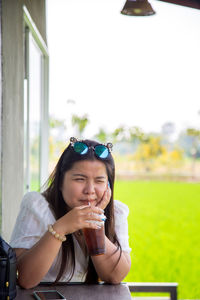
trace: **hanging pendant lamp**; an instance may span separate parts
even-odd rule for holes
[[[127,0],[121,12],[122,14],[132,16],[147,16],[155,14],[155,12],[152,7],[148,0]]]

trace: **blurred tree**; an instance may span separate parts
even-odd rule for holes
[[[188,128],[187,130],[187,134],[196,138],[196,140],[199,140],[200,138],[200,130],[199,130],[192,128]]]
[[[129,130],[129,139],[131,142],[140,141],[145,141],[147,137],[146,136],[142,130],[138,127],[136,126],[132,126],[134,127],[130,127]]]
[[[189,128],[188,127],[187,132],[188,135],[193,137],[193,141],[192,146],[190,151],[191,155],[193,158],[192,165],[191,169],[193,178],[195,178],[196,161],[197,157],[198,149],[200,141],[200,130],[198,130],[193,128]]]
[[[51,173],[57,162],[57,161],[65,147],[66,147],[67,137],[67,128],[65,122],[66,121],[62,119],[58,119],[52,116],[50,116],[49,121],[49,125],[50,129],[49,132],[49,173]]]
[[[65,127],[64,122],[64,120],[59,120],[51,116],[49,119],[49,124],[50,128],[52,128]]]
[[[125,139],[126,134],[126,130],[124,126],[122,125],[120,126],[114,130],[112,134],[113,142],[115,143],[120,142]]]
[[[79,137],[82,137],[83,132],[88,124],[89,122],[89,120],[87,114],[85,114],[81,117],[75,114],[73,115],[72,116],[72,125],[76,127],[77,131],[77,135],[78,133]]]
[[[163,152],[158,158],[157,162],[159,168],[159,165],[166,168],[164,169],[168,172],[170,172],[176,170],[177,173],[177,168],[180,168],[183,164],[183,149],[180,148],[176,146],[173,150],[169,151],[163,151]]]
[[[153,161],[158,157],[167,151],[165,147],[161,144],[161,137],[147,136],[146,135],[145,140],[143,136],[144,141],[139,144],[137,149],[134,155],[134,160],[135,158],[136,162],[142,162],[143,166],[147,172],[152,170],[153,166]]]
[[[95,135],[95,139],[96,139],[101,142],[104,143],[106,143],[108,139],[108,134],[105,130],[104,128],[100,128],[98,133]]]
[[[66,121],[62,119],[58,119],[52,116],[49,117],[50,137],[51,136],[53,136],[53,140],[57,141],[61,141],[61,140],[65,141],[66,139],[66,134],[67,130]]]
[[[128,128],[127,128],[123,125],[122,125],[117,128],[116,128],[112,134],[113,140],[115,142],[120,142],[122,141],[131,142],[131,143],[136,141],[143,141],[146,139],[146,135],[144,133],[139,127],[135,126]]]

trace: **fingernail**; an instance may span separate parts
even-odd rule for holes
[[[97,229],[100,229],[101,227],[102,226],[96,225]]]
[[[101,220],[104,221],[107,219],[105,215],[101,215]]]

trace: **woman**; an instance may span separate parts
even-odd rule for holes
[[[114,162],[111,153],[112,144],[102,145],[94,141],[88,140],[78,141],[71,137],[69,146],[65,149],[48,181],[48,186],[44,193],[32,192],[26,194],[23,199],[21,207],[11,239],[11,246],[15,249],[17,257],[19,274],[18,281],[23,288],[31,288],[41,281],[84,281],[88,283],[95,283],[99,280],[115,284],[120,283],[130,270],[131,261],[129,252],[127,223],[128,209],[126,205],[118,201],[113,201],[113,192],[115,172]],[[105,254],[98,256],[88,256],[82,229],[87,228],[98,229],[97,223],[92,221],[101,221],[103,211],[106,217],[105,226],[105,244],[106,250]]]

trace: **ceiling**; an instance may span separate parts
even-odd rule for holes
[[[160,0],[158,1],[162,1],[175,4],[186,6],[194,8],[200,9],[200,0]]]

